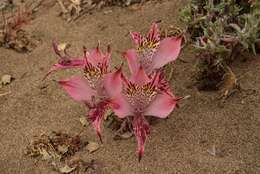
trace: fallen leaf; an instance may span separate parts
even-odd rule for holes
[[[64,14],[68,13],[68,11],[64,5],[62,0],[57,0],[57,1],[61,8],[63,14],[64,12]]]
[[[233,71],[232,71],[230,67],[227,67],[227,71],[224,76],[223,79],[223,83],[220,91],[221,95],[220,96],[220,100],[221,98],[223,103],[229,96],[230,96],[240,88],[237,77],[236,76]]]
[[[92,153],[98,150],[100,146],[99,145],[98,143],[94,142],[89,142],[87,146],[86,147],[89,152]]]
[[[99,167],[97,161],[92,159],[91,161],[85,161],[82,159],[78,157],[75,158],[71,158],[73,159],[68,160],[66,164],[72,167],[73,167],[77,168],[73,171],[73,173],[82,174],[89,173],[88,171],[89,169],[93,170],[94,173],[101,173],[97,171]],[[92,173],[91,171],[90,173]]]
[[[83,127],[84,126],[85,127],[89,125],[88,121],[87,121],[86,117],[80,117],[80,119],[79,120]]]
[[[71,167],[67,165],[66,165],[58,170],[60,171],[60,172],[64,174],[66,174],[70,173],[76,169],[76,167]]]
[[[111,9],[109,10],[105,10],[103,13],[106,15],[113,12]]]
[[[81,5],[81,0],[70,0],[73,4],[77,5]]]
[[[13,79],[11,75],[5,74],[7,75],[3,75],[1,78],[1,84],[6,85],[11,83],[12,79]]]
[[[61,43],[57,45],[57,47],[59,51],[63,51],[67,49],[70,45],[67,43]]]
[[[109,119],[107,118],[113,115],[113,111],[110,109],[106,111],[104,118],[104,120],[105,120]]]
[[[50,160],[52,158],[51,155],[47,152],[48,151],[44,149],[40,149],[39,152],[42,156],[42,159],[45,160]]]
[[[216,145],[213,145],[212,148],[207,150],[208,153],[213,156],[216,157],[216,156],[223,157],[224,155],[222,151],[216,148]]]
[[[38,137],[37,136],[33,142],[28,146],[27,151],[27,155],[35,157],[40,156],[38,155],[43,156],[44,159],[47,159],[52,158],[52,160],[60,160],[72,156],[78,151],[86,145],[86,142],[82,141],[78,135],[74,136],[75,137],[70,136],[67,134],[59,132],[53,132],[49,135],[43,134]]]
[[[54,161],[53,160],[50,164],[56,169],[57,167],[57,163]]]
[[[128,8],[133,11],[136,11],[141,9],[141,6],[139,4],[135,4],[131,6],[127,5],[130,6]]]
[[[69,146],[67,145],[58,145],[57,149],[60,153],[64,154],[68,152],[68,150]]]
[[[11,94],[10,90],[9,92],[2,93],[1,92],[0,97],[5,96],[9,94]],[[1,87],[1,86],[0,85],[0,87]]]
[[[131,132],[126,132],[122,134],[116,134],[113,139],[115,140],[128,139],[132,137],[133,135],[133,133]]]

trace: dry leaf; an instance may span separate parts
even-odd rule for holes
[[[61,43],[57,45],[57,48],[59,51],[63,51],[67,49],[70,45],[71,44],[65,43]]]
[[[237,90],[235,89],[239,89],[238,79],[237,79],[235,74],[234,73],[229,66],[228,68],[227,66],[227,71],[225,75],[224,76],[223,84],[222,85],[221,94],[220,99],[221,97],[224,101],[226,99],[232,94]]]
[[[76,136],[72,137],[67,134],[59,132],[53,132],[49,135],[44,134],[39,137],[36,138],[27,148],[27,155],[34,157],[41,156],[43,156],[43,158],[49,158],[49,155],[52,159],[53,160],[57,160],[64,159],[68,157],[72,156],[78,151],[86,145],[86,142],[82,141],[79,136]]]
[[[2,93],[1,92],[0,97],[5,96],[9,94],[11,94],[10,90],[9,92]],[[0,83],[0,87],[1,89],[1,85]]]
[[[140,8],[142,7],[138,4],[134,4],[134,5],[128,7],[130,10],[135,11],[142,9]]]
[[[68,150],[69,146],[67,145],[58,145],[57,150],[63,154],[66,154],[64,153],[68,152]]]
[[[87,127],[89,123],[88,122],[86,118],[87,117],[80,117],[79,121],[81,122],[82,126],[86,127],[86,125]]]
[[[132,137],[133,135],[133,133],[131,132],[126,132],[122,134],[116,134],[113,139],[115,140],[128,139]]]
[[[106,15],[113,12],[111,9],[110,10],[106,10],[102,13]]]
[[[70,0],[73,4],[78,5],[78,6],[81,5],[81,0]]]
[[[68,11],[64,5],[62,0],[57,0],[57,1],[61,8],[63,13],[65,14],[69,12]]]
[[[67,165],[65,165],[65,166],[59,169],[59,171],[63,174],[67,174],[72,172],[77,168],[75,167],[70,167]]]
[[[104,120],[107,120],[109,116],[112,116],[113,112],[113,110],[109,109],[105,112],[107,113],[104,115]]]
[[[213,149],[208,149],[207,151],[210,155],[215,156],[216,156],[216,148],[214,144],[212,148]]]
[[[3,75],[1,78],[1,84],[6,85],[11,83],[12,79],[13,79],[11,75],[5,74],[7,75]]]
[[[51,155],[47,152],[48,151],[44,149],[40,149],[39,152],[42,156],[42,159],[45,160],[50,160],[52,158]]]
[[[224,77],[224,81],[223,88],[224,91],[233,89],[237,84],[237,80],[236,76],[231,69],[232,68],[227,67],[227,72]]]
[[[52,131],[49,135],[43,134],[42,133],[39,137],[35,137],[35,140],[31,142],[29,146],[27,148],[26,155],[36,158],[39,157],[43,160],[48,161],[49,164],[56,170],[60,173],[80,173],[78,172],[81,168],[81,166],[79,165],[74,164],[70,163],[70,159],[75,155],[75,153],[82,149],[86,144],[87,142],[80,139],[79,135],[73,136],[71,136],[65,133]],[[93,152],[95,149],[92,145],[92,150]]]
[[[86,147],[89,152],[92,153],[98,150],[100,146],[99,145],[98,143],[94,142],[89,142],[89,143]]]

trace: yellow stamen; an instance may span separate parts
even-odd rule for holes
[[[152,41],[144,40],[137,48],[138,51],[140,52],[145,49],[153,49],[158,47],[159,46],[159,42],[157,41]]]

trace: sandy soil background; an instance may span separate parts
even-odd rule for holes
[[[104,143],[97,152],[90,154],[84,149],[77,154],[85,160],[95,159],[97,163],[97,170],[88,173],[117,174],[225,174],[260,174],[260,60],[259,56],[250,58],[245,62],[237,61],[233,68],[235,73],[241,77],[240,82],[243,90],[231,96],[221,108],[219,105],[218,94],[214,92],[199,92],[188,85],[192,74],[196,57],[192,50],[189,46],[183,50],[181,56],[187,63],[178,60],[175,65],[172,86],[177,96],[191,95],[191,98],[180,103],[180,108],[175,110],[169,119],[160,121],[152,127],[151,135],[147,143],[144,157],[139,164],[136,155],[136,145],[135,138],[119,141],[112,140],[114,132],[109,129],[103,130],[104,138]],[[162,20],[160,26],[165,27],[169,25],[180,25],[178,21],[178,11],[186,4],[180,0],[165,0],[158,2],[147,2],[140,9],[134,10],[127,8],[111,7],[86,16],[75,22],[69,24],[57,16],[59,9],[57,5],[41,13],[25,28],[39,35],[43,41],[33,52],[26,54],[17,53],[0,47],[0,75],[7,74],[12,74],[16,78],[11,84],[1,89],[0,93],[11,91],[11,94],[0,98],[0,174],[56,174],[46,163],[38,162],[24,155],[25,148],[34,136],[54,130],[75,134],[84,129],[79,121],[79,117],[85,114],[85,108],[68,97],[52,79],[58,79],[74,73],[65,71],[56,74],[44,81],[41,80],[52,64],[56,62],[57,58],[51,47],[52,40],[72,43],[71,53],[81,55],[82,44],[90,48],[96,47],[98,39],[105,45],[112,42],[114,64],[117,65],[121,63],[120,51],[133,47],[130,37],[126,34],[130,31],[139,31],[146,32],[153,21]],[[89,126],[83,133],[87,139],[98,142],[96,134]],[[214,157],[207,151],[216,146],[217,153]],[[104,10],[112,9],[112,13],[104,14]],[[43,85],[48,87],[42,89]]]

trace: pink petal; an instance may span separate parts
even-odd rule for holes
[[[57,64],[54,64],[45,76],[44,78],[45,78],[50,74],[60,69],[64,69],[73,68],[83,67],[85,63],[84,59],[74,59],[70,56],[67,54],[66,50],[67,49],[63,50],[63,56],[60,50],[59,51],[58,46],[54,41],[53,43],[53,48],[55,52],[60,58]]]
[[[180,52],[181,48],[182,38],[170,37],[172,38],[166,38],[160,42],[160,45],[156,53],[153,58],[153,69],[157,69],[172,61],[176,60]]]
[[[145,71],[143,67],[141,66],[140,66],[137,72],[137,74],[136,72],[133,76],[132,74],[131,80],[132,82],[137,84],[139,85],[143,85],[149,82],[150,80]]]
[[[135,117],[134,115],[133,121],[132,123],[136,138],[138,146],[138,157],[139,161],[140,161],[144,153],[145,143],[147,138],[150,133],[150,131],[149,124],[144,117],[145,116],[140,115],[136,115]]]
[[[121,72],[121,67],[120,69],[112,73],[110,73],[106,75],[105,75],[103,83],[105,89],[108,96],[111,97],[112,97],[119,94],[122,90],[122,81],[121,77],[122,73]]]
[[[87,58],[88,58],[88,60],[92,65],[97,66],[98,64],[102,64],[103,62],[104,55],[102,53],[100,49],[100,45],[98,43],[98,46],[93,50],[91,52]]]
[[[128,116],[132,116],[133,114],[132,109],[130,105],[126,100],[122,94],[120,94],[110,100],[111,107],[115,113],[119,118],[124,118]]]
[[[165,93],[161,93],[163,94],[158,94],[154,99],[147,109],[146,108],[145,115],[158,117],[161,118],[166,118],[172,111],[176,106],[177,102],[177,100],[176,98]]]
[[[68,80],[61,80],[57,82],[64,88],[64,89],[74,100],[82,102],[87,102],[91,100],[92,96],[95,96],[96,94],[96,93],[89,85],[87,80],[81,77],[77,76],[75,76]]]
[[[130,34],[135,44],[138,46],[141,44],[139,43],[142,43],[143,38],[139,32],[130,32]]]
[[[107,109],[108,109],[108,103],[106,101],[102,101],[98,103],[95,108],[89,110],[89,111],[87,115],[87,117],[91,123],[95,130],[102,144],[101,129],[101,123],[103,118],[105,114]]]
[[[45,77],[46,77],[52,73],[58,70],[64,69],[75,68],[82,68],[84,65],[84,60],[82,59],[69,59],[71,60],[67,60],[63,62],[58,63],[53,65],[46,75]]]
[[[131,74],[135,74],[136,73],[138,69],[138,65],[137,54],[135,49],[130,49],[123,53],[123,57],[127,59],[129,69],[131,73]]]
[[[160,34],[158,26],[156,22],[155,21],[152,25],[150,30],[147,36],[147,39],[151,41],[160,41]]]
[[[161,78],[162,74],[161,76],[162,72],[158,70],[159,71],[156,71],[148,77],[150,77],[150,83],[154,86],[159,86],[160,84]]]
[[[109,67],[110,66],[111,52],[111,48],[109,44],[107,47],[107,51],[103,59],[103,66],[105,66]]]
[[[159,75],[158,84],[157,82],[157,87],[159,90],[164,92],[172,96],[170,88],[170,84],[169,83],[165,78],[163,73],[160,73]]]
[[[102,97],[102,98],[107,97],[107,95],[106,91],[104,87],[103,80],[100,79],[96,81],[94,87],[94,88],[96,92],[97,96]]]

